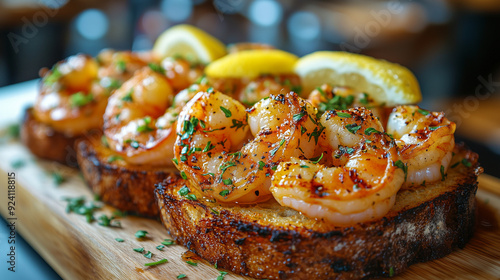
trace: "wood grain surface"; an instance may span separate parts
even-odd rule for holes
[[[16,218],[17,230],[64,279],[175,279],[180,274],[186,274],[189,279],[216,279],[220,272],[208,263],[201,262],[196,266],[189,265],[180,257],[187,249],[178,245],[167,246],[161,251],[155,248],[165,239],[169,238],[164,228],[158,221],[130,216],[120,218],[121,228],[99,226],[97,222],[88,223],[84,216],[66,212],[66,202],[62,199],[85,196],[89,202],[93,200],[93,196],[79,175],[78,171],[67,168],[58,164],[36,160],[19,142],[0,142],[0,213],[5,218]],[[463,250],[459,250],[441,259],[430,262],[413,265],[405,272],[393,279],[500,279],[500,195],[500,180],[484,174],[481,178],[477,195],[479,210],[477,230],[474,237]],[[7,176],[8,172],[15,172],[16,184],[15,203],[15,215],[9,215],[7,201]],[[132,248],[144,248],[154,254],[151,259],[145,258],[142,254],[135,252]],[[51,172],[59,172],[66,180],[60,185],[55,184]],[[114,209],[107,205],[96,212],[95,217],[106,213],[109,217]],[[149,232],[147,240],[139,240],[133,235],[139,230],[145,230]],[[168,263],[150,267],[143,266],[149,262],[156,261],[166,258]],[[251,279],[229,273],[224,279]],[[114,238],[122,238],[125,242],[117,242]]]

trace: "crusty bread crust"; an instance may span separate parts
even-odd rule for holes
[[[43,159],[55,161],[71,167],[77,167],[76,155],[74,146],[76,141],[80,136],[68,136],[61,132],[55,130],[50,126],[41,122],[34,118],[32,108],[27,108],[24,115],[20,133],[22,143],[36,156]]]
[[[162,168],[144,165],[132,165],[120,160],[109,162],[109,158],[115,154],[101,143],[99,136],[93,136],[84,140],[80,140],[77,144],[77,159],[84,178],[94,193],[100,196],[101,200],[120,210],[139,215],[149,217],[158,217],[159,212],[155,202],[154,193],[155,184],[164,180],[174,170],[171,168]]]
[[[473,234],[475,219],[475,195],[477,188],[477,177],[482,171],[477,162],[477,154],[458,146],[452,164],[466,157],[472,164],[471,168],[461,164],[449,170],[445,181],[402,190],[398,193],[396,204],[383,219],[347,227],[336,227],[319,220],[307,218],[298,212],[279,205],[275,200],[252,206],[226,206],[202,199],[202,195],[193,191],[199,200],[193,201],[181,197],[177,192],[187,182],[176,176],[172,176],[157,186],[155,193],[164,225],[175,240],[208,261],[233,272],[257,278],[282,279],[347,279],[395,275],[406,269],[409,265],[443,257],[457,248],[463,248]]]

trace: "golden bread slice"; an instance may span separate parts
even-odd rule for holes
[[[70,136],[55,130],[50,126],[39,121],[34,117],[32,108],[28,108],[25,112],[21,126],[20,135],[22,143],[36,156],[43,159],[55,161],[71,167],[78,167],[76,159],[75,148],[74,149],[75,141],[83,135]]]
[[[155,184],[162,181],[169,176],[174,169],[167,167],[157,167],[146,165],[133,165],[121,160],[118,155],[108,148],[100,141],[101,137],[94,135],[81,140],[77,144],[77,159],[84,178],[93,192],[99,196],[100,200],[122,211],[136,214],[148,217],[158,217],[159,212],[155,203],[154,192]]]
[[[177,192],[187,182],[174,175],[158,185],[155,192],[163,223],[170,234],[175,240],[211,263],[240,274],[257,278],[280,279],[347,279],[396,275],[412,264],[440,258],[459,248],[463,248],[472,236],[475,222],[477,176],[483,171],[477,161],[477,154],[458,146],[452,164],[467,158],[472,164],[469,168],[461,164],[449,169],[446,180],[399,191],[395,205],[383,219],[347,227],[337,227],[319,220],[311,219],[292,209],[280,206],[275,200],[251,206],[231,206],[214,203],[203,198],[202,194],[191,191],[198,199],[191,201]]]

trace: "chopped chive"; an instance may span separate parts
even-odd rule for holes
[[[293,121],[297,122],[301,120],[306,114],[306,112],[304,111],[299,112],[301,113],[295,114],[293,116]]]
[[[429,115],[431,113],[429,111],[422,109],[419,108],[418,111],[419,113],[425,116]]]
[[[197,266],[198,264],[194,262],[188,260],[187,262],[186,260],[186,263],[192,266]]]
[[[156,262],[154,262],[143,264],[146,266],[153,266],[165,263],[169,262],[168,261],[167,259],[162,259]]]
[[[181,176],[185,181],[187,178],[187,176],[184,171],[181,171],[180,176],[181,174]]]
[[[307,165],[300,165],[301,168],[311,168]]]
[[[315,164],[319,163],[320,160],[321,162],[322,157],[323,159],[324,153],[322,153],[318,158],[310,159],[313,160],[314,165]]]

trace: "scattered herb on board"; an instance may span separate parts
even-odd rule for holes
[[[94,216],[93,215],[96,210],[102,208],[99,206],[95,205],[92,201],[86,204],[85,197],[77,197],[75,198],[66,198],[62,199],[64,200],[68,203],[66,207],[66,212],[69,213],[73,212],[74,213],[85,216],[88,223],[89,222],[90,223],[95,220]]]
[[[164,239],[164,241],[160,243],[166,246],[175,245],[175,242],[171,239]]]
[[[225,275],[229,274],[228,273],[223,271],[220,271],[219,270],[220,274],[217,278],[217,280],[223,280]]]
[[[187,275],[185,274],[179,274],[177,277],[177,279],[182,279],[187,277]]]
[[[26,161],[24,160],[19,159],[17,160],[12,161],[10,165],[11,165],[12,168],[16,169],[24,167],[26,165]]]
[[[143,230],[139,230],[135,233],[135,237],[140,239],[141,238],[145,238],[148,233],[148,232]]]
[[[165,247],[165,245],[159,245],[155,247],[157,248],[155,249],[161,250],[159,251],[163,251],[163,250]]]
[[[143,264],[146,266],[152,266],[159,265],[165,263],[169,262],[168,261],[167,259],[162,259],[156,262],[154,262]]]
[[[97,218],[97,221],[99,225],[107,227],[121,227],[121,225],[120,221],[115,220],[115,218],[114,216],[108,217],[108,216],[103,214]]]
[[[143,248],[133,248],[134,251],[139,253],[143,253],[145,249]]]
[[[116,238],[114,239],[118,242],[124,242],[124,239],[120,238]]]
[[[148,253],[143,254],[143,256],[149,259],[151,259],[151,258],[153,255],[153,253],[149,251],[146,252]]]
[[[195,262],[189,261],[190,260],[186,261],[186,263],[192,266],[196,266],[199,265]]]
[[[50,172],[52,173],[50,174],[54,182],[57,186],[61,185],[65,180],[65,179],[62,175],[62,174],[56,171],[52,171],[54,172]]]

